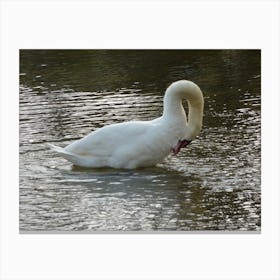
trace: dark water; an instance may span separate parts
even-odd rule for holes
[[[139,51],[46,50],[21,50],[20,56],[20,198],[19,226],[21,231],[59,231],[91,230],[98,231],[137,230],[152,231],[177,231],[210,230],[261,231],[261,130],[260,51],[255,50],[187,51]],[[200,136],[176,156],[170,156],[158,167],[135,170],[85,169],[75,167],[49,150],[46,143],[64,146],[98,128],[108,124],[130,120],[149,120],[161,115],[164,90],[172,82],[179,79],[188,79],[198,83],[205,95],[204,124]]]

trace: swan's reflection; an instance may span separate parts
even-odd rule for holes
[[[79,212],[84,214],[80,217],[80,226],[75,225],[75,230],[96,230],[100,231],[123,230],[202,230],[243,229],[250,218],[251,224],[259,219],[258,205],[251,205],[250,210],[252,212],[248,218],[244,219],[245,214],[248,209],[248,201],[254,201],[249,199],[254,192],[249,189],[244,191],[238,190],[230,192],[222,190],[213,191],[213,189],[204,187],[199,174],[187,176],[180,172],[168,169],[164,167],[145,168],[135,171],[130,170],[100,169],[86,169],[73,166],[71,170],[66,171],[62,179],[57,179],[56,184],[62,193],[67,192],[70,203],[66,203],[69,213],[77,214],[75,209],[80,209]],[[74,226],[71,222],[69,227]]]

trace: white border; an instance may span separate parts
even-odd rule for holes
[[[148,1],[49,1],[1,0],[1,7],[1,177],[1,255],[0,279],[211,279],[279,279],[279,220],[279,106],[279,1],[273,1]],[[234,235],[230,234],[196,235],[101,235],[23,235],[18,233],[18,52],[20,48],[178,48],[186,49],[235,48],[253,48],[262,49],[262,233],[258,235]]]

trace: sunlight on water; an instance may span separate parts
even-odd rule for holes
[[[172,52],[140,51],[21,51],[20,91],[20,230],[28,231],[41,230],[92,230],[97,231],[136,230],[155,231],[224,230],[259,231],[261,227],[261,169],[260,72],[260,51],[176,51]],[[198,83],[204,93],[205,101],[204,124],[200,136],[176,156],[170,156],[156,167],[136,170],[86,169],[75,167],[49,150],[46,143],[64,146],[88,134],[93,130],[108,124],[132,120],[149,120],[161,115],[164,90],[168,84],[179,79],[189,79]],[[124,65],[124,61],[130,61],[130,65]]]

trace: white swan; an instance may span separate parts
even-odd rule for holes
[[[184,147],[190,143],[200,132],[202,125],[203,112],[204,102],[202,93],[200,89],[195,83],[185,80],[181,80],[173,83],[167,88],[164,98],[164,108],[162,116],[150,121],[133,121],[109,125],[96,130],[83,138],[72,143],[64,148],[59,147],[49,144],[52,150],[56,151],[57,153],[77,166],[98,168],[103,167],[107,167],[131,169],[141,167],[153,166],[160,162],[172,152],[176,154]],[[188,115],[188,122],[182,103],[182,99],[187,99],[189,112]]]

